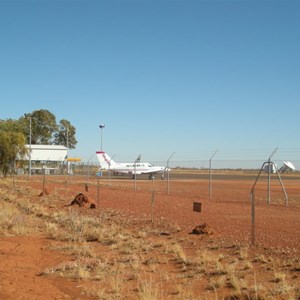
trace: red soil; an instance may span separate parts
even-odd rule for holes
[[[249,200],[249,194],[254,180],[214,180],[212,199],[208,198],[208,182],[204,180],[174,180],[169,182],[169,195],[167,191],[167,181],[130,180],[124,179],[100,179],[99,189],[97,185],[97,180],[89,181],[88,192],[85,180],[78,181],[74,178],[68,180],[67,184],[49,176],[46,183],[48,194],[47,198],[58,194],[65,199],[61,205],[61,210],[72,201],[77,194],[81,192],[86,194],[97,203],[96,212],[109,208],[122,211],[137,219],[151,219],[151,204],[153,204],[153,218],[157,220],[162,218],[167,221],[178,226],[182,232],[188,234],[198,225],[205,223],[213,230],[215,239],[219,241],[230,241],[236,243],[251,244],[251,206]],[[64,278],[38,276],[40,271],[49,266],[56,265],[67,257],[57,252],[53,252],[46,248],[46,240],[41,236],[0,237],[0,299],[88,299],[88,297],[78,296],[78,289],[74,289],[76,283]],[[271,205],[266,205],[267,189],[266,182],[260,183],[257,188],[256,195],[255,220],[256,246],[262,249],[272,248],[282,253],[299,256],[300,250],[300,187],[297,180],[288,180],[285,187],[289,196],[289,206],[285,206],[284,198],[279,185],[272,183]],[[42,179],[37,177],[23,183],[36,189],[38,196],[42,186]],[[202,202],[201,212],[193,212],[193,202]],[[36,199],[42,201],[42,197]]]

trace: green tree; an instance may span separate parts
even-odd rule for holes
[[[69,149],[74,149],[77,143],[76,136],[76,129],[68,120],[62,119],[57,126],[56,121],[56,117],[52,113],[47,110],[41,110],[36,110],[31,113],[26,113],[18,120],[19,124],[19,131],[23,132],[27,139],[27,143],[30,144],[30,131],[31,133],[31,144],[51,144],[69,146]]]
[[[30,136],[31,138],[31,144],[53,144],[53,137],[58,128],[55,115],[47,110],[40,109],[42,110],[36,110],[31,113],[26,113],[18,120],[22,125],[22,130],[23,134],[27,137],[27,143],[30,144]]]
[[[23,132],[23,126],[18,120],[8,119],[6,120],[0,120],[0,130],[2,131],[19,132]]]
[[[77,143],[76,137],[75,136],[76,132],[76,128],[68,121],[64,119],[62,119],[59,124],[58,126],[58,130],[55,134],[54,132],[54,144],[57,145],[63,145],[69,148],[70,149],[74,149]]]
[[[25,145],[26,141],[25,137],[24,136],[21,132],[14,132],[1,130],[0,133],[0,169],[4,176],[6,176],[8,172],[12,169],[17,158],[23,157],[27,152],[28,151]]]

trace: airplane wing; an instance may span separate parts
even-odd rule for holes
[[[140,171],[126,170],[122,170],[115,168],[117,169],[111,169],[111,171],[112,171],[123,174],[133,174],[140,175],[144,173]]]
[[[147,170],[145,171],[140,172],[140,174],[143,174],[156,173],[160,171]],[[137,172],[137,174],[138,174],[138,173]]]
[[[141,172],[141,174],[150,174],[159,173],[163,173],[167,171],[168,171],[168,169],[164,167],[157,167],[152,169],[146,170]]]

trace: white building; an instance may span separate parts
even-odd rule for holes
[[[68,150],[65,146],[59,145],[26,145],[26,147],[29,150],[28,155],[25,156],[24,160],[28,160],[31,167],[32,173],[41,173],[45,168],[45,172],[49,174],[52,173],[62,173],[63,169],[64,162],[66,162],[68,157]],[[30,163],[31,160],[31,164]]]
[[[62,162],[66,160],[68,151],[66,147],[61,145],[26,145],[26,148],[28,148],[30,154],[30,148],[31,150],[31,160],[33,161],[54,162]],[[29,158],[29,153],[27,158],[28,160]]]

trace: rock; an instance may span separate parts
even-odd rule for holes
[[[203,223],[203,224],[197,226],[192,230],[191,234],[204,235],[212,235],[214,232],[212,228],[207,223]]]
[[[39,197],[41,197],[45,195],[49,195],[49,192],[47,188],[43,188],[45,189],[39,194]]]
[[[79,193],[74,199],[71,203],[70,206],[74,205],[78,205],[80,207],[88,207],[92,209],[96,208],[96,203],[91,199],[89,197],[82,193]]]

